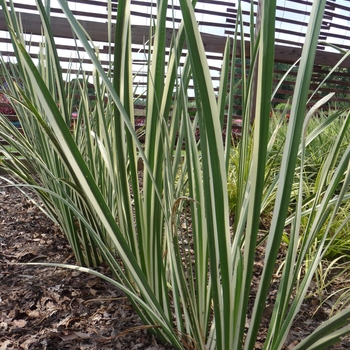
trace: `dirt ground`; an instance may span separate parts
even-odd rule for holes
[[[0,180],[0,350],[15,349],[127,349],[171,350],[171,346],[162,344],[143,328],[139,318],[135,313],[121,291],[95,276],[65,269],[23,265],[17,265],[13,263],[42,262],[76,263],[67,242],[61,231],[30,201],[16,189],[1,187],[5,181]],[[311,297],[304,303],[286,342],[285,349],[290,349],[326,319],[330,311],[325,304],[314,314],[319,304],[318,298]],[[264,315],[259,338],[256,344],[256,349],[262,349],[269,321],[270,311],[269,305]],[[253,292],[258,283],[259,277],[263,262],[258,260],[252,286]],[[341,344],[328,349],[350,349],[350,338],[345,338]],[[272,305],[278,283],[276,282],[270,293],[269,299]],[[100,267],[98,271],[108,274],[107,267]]]

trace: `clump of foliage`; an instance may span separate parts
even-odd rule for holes
[[[0,118],[0,135],[20,153],[21,159],[8,152],[2,166],[13,175],[15,181],[36,191],[44,203],[47,214],[60,225],[71,245],[80,266],[63,266],[95,274],[116,285],[125,292],[144,323],[162,340],[170,342],[176,349],[254,349],[285,226],[290,224],[289,243],[264,349],[281,349],[306,295],[312,279],[327,250],[331,224],[347,197],[350,178],[349,166],[350,146],[345,147],[336,165],[333,160],[339,153],[350,118],[343,119],[340,131],[324,161],[312,203],[305,209],[303,186],[305,178],[304,170],[309,143],[339,117],[336,112],[308,135],[307,130],[309,119],[306,108],[314,58],[326,0],[314,1],[297,76],[286,137],[279,154],[280,160],[268,169],[277,133],[270,134],[270,107],[274,52],[274,30],[276,1],[268,0],[262,3],[262,24],[256,40],[251,42],[250,64],[258,69],[256,91],[252,92],[253,69],[242,75],[242,135],[236,155],[237,181],[234,211],[235,222],[233,235],[230,229],[230,210],[227,185],[230,168],[231,144],[231,118],[235,92],[234,73],[236,37],[227,40],[222,66],[219,94],[215,94],[205,53],[191,0],[179,0],[183,21],[171,40],[169,62],[165,64],[167,1],[158,2],[149,59],[146,108],[145,145],[140,144],[135,128],[133,88],[132,84],[130,2],[119,0],[113,47],[116,54],[110,57],[114,70],[106,74],[91,43],[64,0],[58,1],[73,30],[94,65],[93,80],[97,100],[91,104],[87,83],[79,84],[80,97],[77,122],[71,130],[71,99],[64,81],[48,15],[49,9],[41,0],[37,2],[45,37],[40,66],[36,66],[26,50],[19,24],[5,0],[0,1],[18,61],[15,79],[10,79],[10,71],[4,71],[11,90],[7,94],[23,127],[22,135],[4,118]],[[261,213],[268,205],[271,192],[274,197],[264,265],[247,332],[245,328]],[[297,345],[295,349],[325,349],[350,331],[348,309],[335,315]],[[188,113],[188,90],[191,79],[195,87],[196,114],[193,119]],[[109,265],[113,279],[89,269],[102,261]],[[237,32],[243,19],[240,4],[238,9]],[[180,58],[186,47],[186,60],[180,72]],[[299,186],[293,190],[295,173],[299,173]],[[266,180],[271,176],[274,180],[266,191]],[[304,275],[299,275],[307,260],[308,267]],[[139,160],[143,165],[142,179],[138,170]],[[249,127],[252,114],[255,118],[254,128]],[[291,196],[297,200],[290,212]],[[327,102],[327,95],[315,108]],[[317,236],[326,223],[322,237]],[[107,2],[110,15],[113,4]],[[27,168],[28,160],[35,174]],[[314,260],[308,261],[311,249]],[[111,19],[108,24],[110,32],[113,26]]]

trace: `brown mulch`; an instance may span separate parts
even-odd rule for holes
[[[16,189],[1,187],[5,182],[0,179],[0,350],[13,349],[117,349],[131,350],[144,349],[154,350],[158,349],[169,350],[173,349],[170,345],[162,344],[143,328],[140,320],[121,291],[110,284],[92,275],[66,269],[14,264],[33,262],[52,262],[76,264],[70,248],[63,234],[35,205]],[[310,297],[303,305],[287,340],[285,348],[289,350],[327,318],[330,312],[326,304],[318,309],[319,303],[317,297]],[[262,349],[272,308],[267,304],[260,335],[255,348]],[[263,261],[256,261],[256,273],[252,282],[253,292],[258,283]],[[345,338],[341,344],[328,349],[350,349],[350,338]],[[271,290],[269,300],[272,304],[279,283],[275,280],[275,290]],[[98,267],[100,272],[108,274],[107,267]]]
[[[19,191],[13,188],[1,188],[5,181],[0,181],[0,331],[0,350],[13,349],[91,349],[170,350],[174,348],[160,343],[148,332],[142,328],[142,323],[121,291],[110,284],[92,275],[60,268],[51,268],[39,266],[16,265],[12,263],[51,262],[76,264],[66,239],[60,230],[29,200]],[[107,267],[99,267],[98,271],[108,274]]]

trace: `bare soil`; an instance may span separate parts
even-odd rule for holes
[[[16,189],[2,186],[5,182],[0,179],[0,350],[13,349],[130,349],[169,350],[174,349],[169,345],[160,343],[144,328],[128,301],[120,290],[95,276],[59,268],[50,268],[16,263],[41,262],[76,263],[65,237],[62,233],[35,205]],[[320,324],[327,319],[330,311],[326,304],[320,308],[318,298],[310,296],[302,307],[285,345],[285,349],[290,349]],[[256,343],[256,349],[262,348],[267,330],[273,302],[277,291],[278,280],[276,280],[270,293],[262,324],[259,338]],[[263,263],[263,253],[255,265],[256,269],[252,284],[252,304]],[[340,344],[329,349],[350,349],[350,338],[345,338]],[[99,271],[108,275],[108,267],[100,266]]]

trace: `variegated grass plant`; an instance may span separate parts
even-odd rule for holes
[[[270,106],[274,52],[274,30],[276,1],[262,1],[262,24],[256,39],[251,41],[250,52],[251,72],[242,78],[243,92],[243,127],[239,153],[235,223],[231,233],[227,189],[230,149],[230,132],[226,133],[226,142],[222,143],[222,130],[231,130],[231,118],[224,124],[225,114],[231,115],[235,87],[233,77],[237,36],[228,40],[223,59],[219,95],[215,95],[206,58],[191,0],[179,0],[183,20],[178,30],[173,32],[168,63],[165,59],[165,30],[167,1],[157,1],[156,26],[150,28],[152,34],[147,87],[145,145],[140,144],[135,130],[130,18],[130,1],[119,0],[115,33],[112,32],[112,4],[108,2],[109,15],[108,36],[114,38],[110,69],[105,72],[92,43],[69,9],[65,0],[59,0],[60,6],[94,66],[93,79],[97,100],[91,105],[86,84],[78,84],[81,96],[77,122],[71,130],[72,88],[62,79],[62,71],[50,26],[49,7],[37,0],[43,27],[44,41],[38,65],[34,64],[26,50],[20,23],[4,0],[0,0],[17,58],[17,66],[5,72],[9,86],[8,97],[15,108],[23,129],[23,135],[2,117],[0,133],[19,153],[20,157],[5,152],[6,158],[1,165],[13,175],[19,185],[33,188],[44,203],[47,214],[61,226],[71,245],[80,266],[63,266],[96,274],[121,288],[126,294],[144,323],[162,340],[170,342],[178,349],[254,349],[286,222],[298,155],[303,169],[307,141],[305,111],[316,47],[326,1],[314,1],[294,92],[288,129],[281,162],[277,171],[274,207],[266,249],[264,266],[247,333],[246,318],[255,258],[261,210],[265,199],[265,171],[273,140],[269,138]],[[303,211],[301,185],[295,210],[288,220],[290,241],[264,349],[281,349],[306,294],[310,283],[323,256],[332,219],[345,199],[349,183],[349,146],[335,168],[332,161],[339,150],[341,131],[325,162],[319,178],[320,188],[308,212]],[[349,320],[350,310],[344,310],[319,327],[308,337],[297,345],[295,349],[323,349],[350,332]],[[188,113],[188,89],[193,79],[197,112],[193,120]],[[104,260],[115,277],[111,279],[85,266],[93,266]],[[250,119],[253,112],[255,118],[251,153],[247,146],[250,136]],[[306,214],[308,223],[304,235],[300,235],[301,220]],[[314,248],[315,236],[325,224],[324,235]],[[179,69],[185,42],[188,52],[183,67]],[[253,72],[257,72],[257,89],[253,92]],[[242,18],[240,6],[236,30],[241,27]],[[142,182],[137,164],[140,159],[143,164]],[[307,259],[310,248],[314,249],[312,262]],[[342,131],[347,129],[349,121],[345,118]],[[305,175],[299,170],[300,182]],[[329,186],[324,190],[326,178]]]

